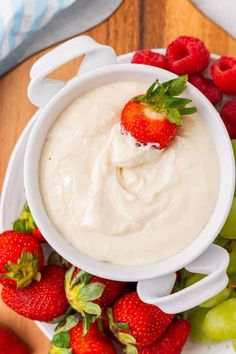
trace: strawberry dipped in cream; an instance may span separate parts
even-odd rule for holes
[[[185,91],[187,78],[183,76],[160,85],[157,79],[150,87],[144,82],[128,81],[118,81],[98,87],[79,97],[66,108],[58,118],[49,132],[42,152],[40,166],[40,178],[41,192],[48,215],[54,225],[65,239],[74,247],[86,255],[97,260],[122,265],[139,265],[153,263],[175,255],[191,243],[198,235],[207,223],[214,209],[217,198],[219,185],[219,169],[217,153],[212,136],[206,123],[193,106],[189,107],[191,100],[179,96]]]

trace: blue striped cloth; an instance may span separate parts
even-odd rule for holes
[[[0,0],[0,62],[31,36],[37,31],[44,26],[57,15],[60,11],[64,10],[78,0]]]

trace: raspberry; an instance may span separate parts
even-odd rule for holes
[[[236,94],[236,58],[229,57],[227,56],[223,56],[212,65],[211,70],[212,77],[215,84],[222,92],[229,94]]]
[[[202,41],[196,38],[188,36],[180,36],[175,40],[170,43],[167,48],[167,53],[166,53],[168,64],[169,70],[179,75],[184,74],[188,74],[201,72],[203,70],[208,66],[210,58],[210,54],[208,50]]]
[[[154,52],[150,50],[139,50],[141,51],[137,51],[134,55],[131,62],[133,63],[150,65],[153,66],[165,69],[169,68],[168,67],[166,58],[164,55],[157,53]]]
[[[227,102],[226,102],[221,111],[221,116],[223,120],[227,130],[231,139],[236,139],[236,99],[234,99]]]
[[[220,90],[216,87],[213,81],[213,80],[203,77],[205,76],[194,74],[193,74],[189,76],[188,81],[201,91],[208,99],[213,105],[217,104],[218,103],[222,100],[222,94]]]

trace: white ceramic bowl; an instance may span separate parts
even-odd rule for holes
[[[82,36],[72,40],[55,49],[35,63],[31,71],[32,80],[29,89],[29,99],[42,108],[34,126],[26,149],[24,178],[27,199],[37,224],[50,245],[60,254],[71,263],[93,274],[110,279],[128,281],[139,281],[138,291],[143,300],[156,304],[167,312],[182,310],[196,305],[214,295],[225,287],[227,283],[226,269],[228,262],[228,254],[221,248],[217,246],[210,246],[218,234],[224,223],[229,212],[232,201],[235,181],[234,171],[235,173],[234,159],[230,139],[218,113],[206,98],[196,88],[189,84],[186,91],[186,97],[192,98],[200,114],[205,120],[214,139],[219,160],[220,168],[220,183],[219,192],[215,208],[207,224],[198,236],[190,245],[174,256],[156,263],[140,266],[126,266],[103,263],[88,257],[72,247],[55,228],[47,214],[40,191],[39,176],[39,167],[41,152],[47,135],[52,125],[63,110],[77,97],[99,86],[116,81],[139,80],[150,84],[158,77],[162,82],[176,77],[173,73],[154,67],[138,64],[116,64],[116,58],[112,49],[108,47],[99,45],[88,37]],[[46,75],[75,56],[87,54],[78,75],[66,84],[55,80],[45,80]],[[194,272],[199,272],[209,275],[198,283],[174,295],[167,295],[170,291],[175,279],[174,273],[184,267]],[[194,294],[196,299],[188,300],[189,296]],[[157,277],[162,281],[152,280]]]

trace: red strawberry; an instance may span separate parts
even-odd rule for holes
[[[188,338],[190,331],[190,325],[188,321],[184,320],[174,320],[171,324],[167,329],[163,336],[155,343],[148,347],[143,348],[138,350],[138,354],[180,354],[184,345]]]
[[[208,65],[210,60],[210,54],[208,50],[200,39],[194,37],[186,36],[180,36],[168,45],[166,55],[168,63],[169,70],[179,75],[184,74],[198,73],[205,69]]]
[[[49,265],[42,270],[42,277],[40,282],[32,282],[29,287],[19,290],[8,288],[2,288],[2,299],[9,307],[22,316],[35,320],[48,322],[65,313],[69,306],[65,294],[64,287],[65,269],[57,266]]]
[[[205,76],[200,75],[192,74],[194,75],[189,75],[189,77],[188,81],[201,91],[209,100],[213,105],[217,104],[218,103],[222,100],[222,94],[220,90],[216,87],[213,81],[213,80],[203,77]]]
[[[223,120],[227,130],[231,139],[236,139],[236,99],[234,99],[227,102],[226,102],[221,111],[221,116]]]
[[[212,65],[211,70],[212,77],[215,84],[222,92],[233,95],[236,94],[236,58],[225,56],[223,56],[219,59]]]
[[[43,266],[44,262],[43,252],[40,244],[30,235],[21,233],[14,231],[4,231],[0,236],[0,281],[4,286],[8,286],[19,289],[25,287],[29,285],[33,279],[40,280],[40,272]]]
[[[82,329],[82,323],[80,322],[76,327],[72,328],[71,333],[71,347],[73,350],[73,354],[92,353],[116,354],[115,348],[109,337],[101,332],[99,330],[96,323],[92,324],[91,325],[89,330],[85,338],[82,334],[83,330]]]
[[[125,283],[116,281],[109,280],[91,275],[83,271],[81,271],[73,266],[67,271],[66,276],[65,287],[67,299],[71,306],[81,314],[85,321],[84,334],[85,334],[88,328],[90,323],[96,318],[100,316],[102,311],[100,307],[108,307],[118,296],[124,289]]]
[[[105,285],[104,291],[103,291],[102,295],[98,299],[94,300],[94,302],[103,308],[110,306],[116,299],[121,293],[124,290],[125,284],[124,282],[110,280],[94,276],[90,279],[90,283],[101,283]]]
[[[163,313],[158,307],[142,302],[138,296],[137,292],[133,292],[128,294],[127,294],[117,300],[112,309],[108,310],[110,325],[111,330],[121,343],[127,345],[127,352],[132,349],[135,354],[135,346],[145,346],[150,345],[157,341],[162,336],[174,317],[174,315]]]
[[[0,354],[31,354],[26,346],[15,334],[8,330],[2,327],[0,327]]]
[[[160,149],[165,148],[169,145],[177,133],[178,129],[183,123],[181,116],[182,114],[186,115],[196,112],[196,107],[185,107],[192,101],[189,99],[177,97],[185,90],[187,81],[187,76],[183,76],[160,84],[157,79],[147,91],[146,94],[138,96],[132,99],[125,105],[121,114],[121,119],[122,133],[129,134],[140,144],[146,145],[148,144],[152,147]]]
[[[135,52],[135,54],[134,54],[131,62],[133,63],[150,65],[152,66],[159,67],[164,69],[168,69],[167,61],[165,56],[159,53],[156,53],[150,50],[142,50]]]
[[[32,236],[36,238],[39,242],[44,243],[46,243],[46,241],[39,229],[37,227],[33,229],[32,232]]]
[[[80,354],[116,354],[115,348],[112,342],[109,337],[98,329],[97,323],[92,323],[85,337],[83,334],[82,322],[80,322],[76,325],[65,335],[65,332],[60,332],[54,337],[52,342],[53,344],[50,350],[50,354],[54,354],[59,353],[60,348],[66,349],[64,348],[69,348],[67,353]],[[57,347],[58,344],[61,347]]]

